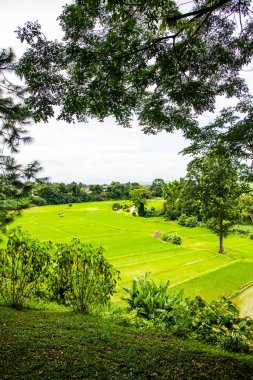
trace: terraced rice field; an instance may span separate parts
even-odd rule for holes
[[[117,212],[112,211],[112,202],[91,202],[93,203],[74,204],[71,208],[67,205],[35,207],[25,211],[22,217],[15,222],[33,235],[43,241],[48,240],[63,242],[69,241],[74,237],[104,247],[106,256],[110,262],[116,266],[121,272],[121,280],[119,284],[119,294],[115,297],[119,300],[122,293],[122,286],[130,285],[132,277],[148,272],[152,272],[154,279],[165,281],[169,280],[172,290],[184,289],[184,294],[191,297],[199,295],[208,300],[233,293],[236,289],[253,280],[253,241],[246,237],[241,237],[234,235],[229,236],[225,241],[226,254],[218,254],[218,237],[204,228],[188,228],[179,226],[176,222],[169,222],[160,217],[152,218],[140,218],[121,211]],[[164,242],[153,237],[154,231],[171,232],[178,232],[183,240],[183,244],[179,246]],[[58,216],[62,213],[63,217]]]

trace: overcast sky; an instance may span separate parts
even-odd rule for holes
[[[171,134],[161,133],[155,136],[144,135],[135,122],[132,129],[125,129],[115,123],[113,119],[108,119],[104,122],[100,123],[94,119],[87,123],[80,123],[73,125],[53,120],[46,124],[42,123],[30,126],[30,135],[35,139],[31,145],[22,147],[21,152],[17,157],[20,162],[26,163],[38,159],[44,168],[42,176],[49,176],[52,181],[95,183],[109,183],[114,180],[122,182],[132,181],[149,182],[158,177],[163,178],[167,181],[177,179],[185,175],[186,165],[191,159],[178,154],[187,144],[180,133]],[[42,29],[49,39],[61,39],[61,31],[56,20],[66,2],[62,0],[0,0],[0,48],[13,47],[19,57],[26,47],[16,39],[14,31],[19,26],[23,26],[25,22],[38,20],[42,24]],[[208,121],[208,116],[203,117]]]

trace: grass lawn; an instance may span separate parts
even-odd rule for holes
[[[112,379],[127,379],[131,380],[142,379],[188,379],[236,380],[253,379],[253,359],[251,355],[231,354],[196,342],[177,340],[173,338],[146,333],[128,328],[115,325],[108,321],[104,321],[96,317],[82,315],[60,309],[56,311],[38,311],[32,310],[18,311],[6,308],[0,306],[0,357],[1,379],[99,379],[107,380]]]
[[[111,263],[115,265],[121,272],[121,279],[118,289],[118,293],[115,297],[118,301],[122,295],[121,286],[130,285],[132,277],[151,271],[155,280],[169,281],[173,290],[184,288],[186,296],[200,295],[207,300],[230,294],[253,279],[253,239],[232,235],[225,240],[225,254],[218,254],[218,238],[205,228],[188,228],[180,226],[175,222],[165,221],[162,217],[152,218],[140,218],[121,211],[117,212],[112,211],[112,202],[93,202],[91,203],[75,204],[71,207],[64,205],[35,207],[25,211],[22,217],[16,220],[16,224],[20,224],[34,236],[42,240],[48,240],[64,242],[70,241],[73,237],[77,237],[84,241],[103,246],[105,250],[105,255]],[[184,241],[181,246],[163,242],[153,237],[154,231],[171,232],[178,232]],[[150,206],[154,206],[154,201]],[[58,216],[62,213],[63,217]]]

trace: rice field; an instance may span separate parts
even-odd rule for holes
[[[190,297],[199,295],[208,300],[228,295],[245,284],[253,280],[253,241],[247,237],[232,235],[225,239],[225,254],[218,254],[218,238],[212,232],[200,227],[190,228],[179,226],[176,222],[166,221],[161,217],[147,218],[135,217],[128,213],[121,211],[116,212],[112,210],[112,201],[75,204],[71,207],[64,205],[36,207],[26,210],[22,217],[18,218],[15,223],[20,225],[32,235],[42,241],[48,240],[62,242],[67,242],[76,237],[83,241],[102,246],[105,250],[105,256],[121,273],[121,277],[116,298],[119,300],[123,293],[122,286],[129,286],[133,277],[144,274],[146,272],[152,272],[154,279],[158,281],[170,281],[171,290],[176,291],[183,288],[185,296]],[[168,232],[177,232],[183,239],[182,245],[178,246],[153,237],[155,231]],[[153,202],[150,206],[159,205]]]

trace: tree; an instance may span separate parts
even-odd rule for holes
[[[165,181],[161,178],[155,178],[150,187],[150,190],[155,197],[160,197],[162,196],[163,188],[165,185]]]
[[[133,113],[137,115],[139,122],[145,133],[156,133],[162,130],[170,132],[181,129],[186,137],[193,139],[205,137],[195,117],[206,111],[214,111],[216,96],[221,95],[230,98],[234,96],[241,100],[240,112],[244,114],[240,121],[245,120],[244,127],[236,134],[244,148],[248,143],[248,135],[252,129],[249,120],[252,110],[252,103],[245,82],[240,76],[240,70],[251,62],[253,51],[251,47],[253,34],[251,0],[194,0],[187,3],[187,10],[176,1],[162,0],[117,0],[76,0],[70,4],[65,6],[59,20],[64,33],[63,41],[48,41],[42,32],[39,24],[28,22],[25,27],[18,29],[18,36],[22,42],[26,41],[30,46],[20,61],[18,71],[25,79],[30,93],[28,103],[35,109],[37,120],[46,120],[54,114],[54,105],[61,107],[59,119],[86,121],[88,117],[96,117],[101,120],[110,115],[114,116],[119,124],[129,127]],[[234,140],[234,134],[238,130],[238,122],[224,138]],[[222,129],[218,126],[218,130],[208,130],[208,133],[223,133]]]
[[[203,158],[195,158],[188,164],[187,168],[187,172],[185,177],[182,182],[182,188],[178,202],[180,214],[184,214],[188,216],[195,216],[199,219],[202,219],[201,212],[200,189],[200,180],[202,165]]]
[[[145,214],[145,206],[147,202],[147,198],[151,195],[150,194],[148,190],[145,186],[140,185],[139,188],[137,188],[133,190],[130,191],[130,198],[133,203],[137,209],[139,217],[140,216],[144,216]]]
[[[219,236],[219,254],[224,252],[223,240],[228,234],[231,227],[239,218],[239,198],[244,188],[240,185],[238,175],[238,170],[236,166],[228,157],[216,155],[215,151],[211,151],[203,160],[201,165],[200,188],[201,211],[204,219],[207,223],[207,226]]]
[[[182,189],[182,181],[181,181],[174,180],[174,181],[169,183],[163,187],[163,194],[162,192],[163,197],[166,201],[166,214],[171,220],[175,220],[180,214],[179,207],[179,200]]]
[[[243,195],[240,199],[240,206],[242,211],[242,215],[248,219],[250,219],[253,224],[253,194],[251,193]]]
[[[25,166],[18,164],[10,154],[18,152],[19,147],[21,143],[30,143],[32,139],[28,136],[28,132],[25,127],[32,120],[32,113],[29,107],[25,103],[25,91],[23,87],[15,85],[9,81],[6,75],[10,71],[14,71],[15,67],[15,55],[11,49],[0,49],[0,229],[4,228],[6,224],[10,223],[16,215],[20,214],[21,210],[29,206],[29,201],[28,197],[31,191],[35,179],[41,168],[38,162],[36,161]]]

